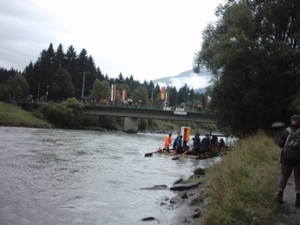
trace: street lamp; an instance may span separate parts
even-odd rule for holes
[[[151,97],[152,101],[151,102],[151,110],[153,107],[153,89],[152,87]]]
[[[48,100],[48,91],[49,85],[47,85],[46,98],[46,103]]]
[[[189,101],[190,93],[188,93],[188,100],[187,104],[189,105]]]
[[[193,101],[193,106],[192,111],[194,111],[195,98],[194,96]]]

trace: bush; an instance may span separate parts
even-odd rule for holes
[[[57,104],[51,102],[41,105],[38,109],[38,115],[44,115],[48,120],[57,125],[61,127],[73,128],[77,128],[82,124],[84,117],[83,118],[83,113],[82,111],[84,106],[74,98],[70,98],[65,101],[61,103]]]
[[[84,116],[84,119],[82,123],[82,126],[89,127],[99,127],[99,117],[97,116]]]

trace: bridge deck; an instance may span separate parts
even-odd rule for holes
[[[85,106],[83,111],[85,115],[95,115],[95,116],[99,115],[114,116],[123,117],[144,118],[151,119],[174,120],[186,121],[195,122],[210,123],[214,123],[214,115],[210,114],[198,113],[191,112],[173,111],[158,110],[152,109],[137,108],[115,107],[88,106]]]
[[[202,113],[177,111],[170,111],[158,109],[143,108],[139,108],[110,106],[93,106],[85,105],[83,111],[84,115],[91,115],[98,116],[102,115],[109,116],[128,117],[137,118],[158,119],[167,120],[174,120],[194,122],[211,123],[215,123],[213,114]],[[41,105],[37,103],[18,102],[17,104],[22,107],[28,107],[28,106],[37,108]]]

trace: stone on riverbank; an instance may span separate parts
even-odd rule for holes
[[[177,191],[189,190],[190,189],[197,188],[199,186],[200,182],[192,182],[194,183],[181,184],[181,183],[173,185],[174,186],[170,187],[170,190]]]
[[[154,185],[153,187],[141,188],[139,189],[142,190],[163,190],[167,188],[167,186],[165,185]]]

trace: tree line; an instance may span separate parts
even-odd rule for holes
[[[292,114],[300,114],[300,51],[299,47],[300,31],[300,0],[227,0],[216,8],[215,13],[218,18],[216,22],[207,24],[202,33],[202,42],[200,50],[196,52],[194,59],[194,72],[198,73],[201,68],[205,67],[212,72],[212,87],[204,94],[196,93],[186,85],[178,89],[174,87],[167,87],[170,104],[178,104],[189,101],[187,105],[196,104],[201,104],[208,109],[214,111],[217,127],[221,130],[239,137],[253,133],[260,129],[270,130],[273,122],[280,121],[288,125]],[[60,44],[55,52],[51,43],[48,49],[42,51],[37,61],[28,65],[21,74],[19,71],[0,69],[0,100],[6,98],[8,94],[13,95],[17,98],[36,93],[46,93],[46,87],[50,84],[49,96],[55,100],[60,100],[70,97],[80,98],[84,70],[89,73],[86,77],[85,94],[89,99],[109,97],[109,87],[113,84],[118,84],[118,99],[121,95],[121,91],[125,89],[128,97],[135,101],[142,100],[144,105],[161,105],[160,92],[160,87],[151,81],[141,83],[135,80],[132,76],[124,78],[121,72],[117,78],[113,79],[102,73],[100,67],[96,68],[92,57],[88,55],[84,48],[78,56],[73,46],[68,47],[66,54]],[[17,84],[24,81],[24,85]],[[28,84],[28,94],[26,89]]]
[[[35,63],[30,62],[22,72],[12,69],[8,70],[4,68],[0,68],[0,101],[6,101],[26,99],[29,94],[37,101],[47,98],[53,101],[62,101],[72,97],[81,100],[84,81],[83,97],[84,95],[88,101],[94,100],[98,102],[102,99],[110,100],[111,96],[111,85],[116,84],[117,90],[116,95],[117,101],[121,101],[122,91],[126,89],[126,99],[132,99],[133,102],[141,101],[144,106],[160,107],[162,103],[160,92],[161,88],[158,84],[154,85],[153,81],[147,82],[146,80],[142,83],[134,79],[133,74],[125,78],[121,72],[117,78],[109,78],[108,74],[103,74],[98,66],[96,67],[92,56],[88,55],[87,50],[82,49],[78,55],[73,46],[68,47],[66,53],[60,43],[55,51],[51,42],[48,48],[41,51],[40,55]],[[205,108],[207,100],[206,93],[197,93],[186,85],[178,89],[176,87],[170,86],[165,87],[168,94],[168,101],[173,105],[184,103],[191,107],[201,104]]]

